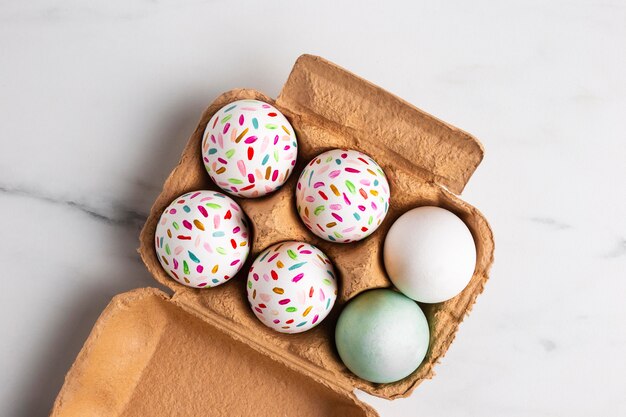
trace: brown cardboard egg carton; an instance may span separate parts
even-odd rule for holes
[[[176,167],[167,180],[142,231],[139,253],[154,278],[173,291],[173,297],[155,289],[140,289],[116,296],[100,317],[66,379],[53,409],[52,416],[237,416],[254,415],[275,416],[377,416],[376,412],[353,395],[354,388],[389,399],[408,396],[420,382],[433,376],[433,368],[450,346],[458,327],[482,291],[493,259],[494,244],[491,229],[479,211],[454,195],[460,193],[484,155],[477,139],[423,112],[374,85],[316,56],[304,55],[299,58],[276,101],[255,90],[238,89],[222,94],[205,110]],[[200,146],[206,123],[224,104],[241,99],[259,99],[273,104],[287,116],[296,132],[299,146],[298,162],[292,176],[281,190],[261,199],[237,199],[250,219],[253,231],[252,251],[242,272],[225,284],[208,290],[185,287],[168,277],[158,262],[153,244],[156,225],[163,210],[176,197],[192,190],[215,189],[202,163]],[[336,320],[345,303],[366,289],[391,287],[383,266],[382,249],[385,234],[394,221],[407,210],[422,205],[436,205],[454,212],[469,226],[477,247],[477,266],[471,282],[460,295],[444,303],[422,306],[430,324],[431,343],[425,360],[418,369],[402,381],[386,384],[369,383],[350,373],[338,357],[333,338]],[[341,244],[322,241],[307,230],[296,213],[293,188],[304,165],[320,152],[339,147],[357,149],[372,156],[384,169],[391,187],[390,211],[379,229],[361,243]],[[307,241],[321,248],[333,261],[339,277],[339,296],[331,314],[316,328],[300,334],[280,334],[262,325],[249,308],[245,287],[247,268],[261,250],[281,240]]]

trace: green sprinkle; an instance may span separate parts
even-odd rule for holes
[[[276,149],[274,149],[273,155],[276,162],[280,161],[279,160],[278,150]]]
[[[355,194],[356,190],[354,185],[351,181],[347,180],[346,179],[345,184],[349,191],[353,194]]]
[[[216,250],[219,254],[224,255],[226,255],[226,252],[223,247],[217,247]]]
[[[233,184],[242,184],[243,182],[242,180],[235,178],[229,178],[228,181],[229,182]]]
[[[373,222],[373,216],[370,216],[368,220],[368,225],[371,225]]]
[[[217,209],[221,208],[221,205],[214,203],[206,203],[206,206],[213,209]]]
[[[225,154],[228,159],[229,159],[234,155],[235,151],[235,149],[232,149],[228,150]]]
[[[170,249],[169,244],[166,244],[165,248],[167,255],[171,255],[171,253]]]
[[[268,129],[269,129],[273,130],[277,128],[278,126],[274,124],[267,124],[264,126]]]
[[[317,215],[323,211],[325,210],[325,206],[322,205],[317,207],[314,210],[314,214]]]
[[[296,254],[293,250],[289,249],[287,252],[289,257],[294,260],[297,259],[297,255]]]
[[[331,281],[328,279],[324,279],[323,282],[325,285],[329,285],[329,286],[331,285]]]
[[[221,124],[225,124],[226,122],[232,118],[232,114],[230,114],[226,116],[221,120]]]
[[[200,259],[194,254],[190,251],[188,251],[188,252],[190,259],[196,263],[200,263]]]
[[[189,267],[186,261],[184,259],[183,263],[183,267],[184,271],[185,274],[189,274],[190,272]]]
[[[172,224],[175,229],[175,230],[179,230],[179,226],[177,222],[173,222]]]
[[[247,286],[249,287],[247,288],[252,288],[252,281],[248,281]]]
[[[290,312],[290,313],[298,311],[297,310],[297,308],[295,307],[287,307],[286,310],[286,312]]]
[[[343,237],[340,233],[336,232],[334,232],[334,236],[339,239],[343,238]]]

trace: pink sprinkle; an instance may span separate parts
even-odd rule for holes
[[[319,317],[319,315],[315,315],[311,323],[314,324],[316,323]]]
[[[310,202],[314,202],[315,200],[316,199],[312,196],[307,196],[306,198],[305,196],[305,201]]]
[[[212,253],[213,253],[212,247],[208,243],[204,243],[203,246],[206,251],[207,249],[207,252]]]
[[[242,176],[245,176],[246,174],[246,168],[245,164],[243,160],[238,160],[237,162],[237,166]]]
[[[254,183],[255,181],[255,179],[254,174],[250,173],[248,175],[248,180],[250,183]]]
[[[237,226],[233,229],[232,233],[235,234],[236,234],[242,229],[238,226]]]
[[[345,170],[346,172],[353,173],[360,173],[360,170],[355,169],[350,167],[346,167]]]
[[[201,192],[197,192],[193,194],[190,198],[191,199],[195,198],[196,197],[201,194]]]
[[[372,200],[371,205],[374,210],[377,210],[377,207],[374,201],[373,202]]]
[[[218,157],[218,161],[223,164],[226,165],[228,162],[224,159],[220,157],[219,159]]]
[[[208,283],[204,282],[197,285],[199,287],[203,287],[207,285],[207,284]]]
[[[202,273],[204,268],[203,267],[202,265],[198,265],[196,268],[196,269],[198,273]]]
[[[322,288],[320,288],[320,301],[324,301],[325,299],[326,298]]]
[[[186,220],[183,220],[183,226],[190,230],[192,229],[192,226],[190,222]]]
[[[223,134],[226,134],[230,127],[230,123],[226,123],[223,130]]]
[[[299,273],[299,274],[295,276],[292,280],[292,282],[296,283],[303,278],[304,274],[305,273]]]
[[[314,184],[314,188],[318,188],[325,185],[324,184],[323,182],[317,182],[315,183]]]
[[[257,281],[259,280],[259,275],[257,273],[253,273],[253,278],[256,282]]]
[[[340,216],[336,213],[331,213],[331,214],[334,218],[340,222],[343,222],[343,220],[341,216]]]
[[[329,175],[330,178],[335,178],[339,175],[341,171],[339,170],[334,170],[330,172]]]
[[[257,141],[257,136],[250,136],[243,141],[247,144],[251,144]]]
[[[275,319],[274,318],[273,323],[277,324],[281,322],[280,321],[279,319]]]
[[[276,181],[278,177],[278,170],[274,170],[273,174],[272,175],[272,181]]]
[[[241,261],[238,259],[235,260],[230,263],[230,266],[238,265],[237,264]]]
[[[179,264],[177,260],[177,259],[174,258],[173,261],[174,268],[175,270],[178,269]]]
[[[358,207],[360,211],[365,211],[366,209],[366,207],[362,205],[359,205]]]
[[[329,206],[331,210],[341,210],[342,208],[341,204],[332,204]]]
[[[287,298],[288,299],[285,299],[279,300],[278,304],[283,305],[288,304],[291,300]]]
[[[362,179],[361,178],[360,183],[366,186],[370,186],[371,182],[367,179]]]
[[[214,135],[211,135],[210,137],[211,141],[215,144],[216,142],[216,140]]]
[[[170,213],[173,214],[174,214],[178,211],[174,208],[172,208],[171,210],[170,208]]]
[[[270,257],[267,261],[267,263],[271,263],[279,254],[280,253],[276,253]]]
[[[245,118],[244,120],[244,116],[242,113],[239,118],[239,125],[243,125]]]
[[[208,217],[208,213],[206,209],[202,206],[197,206],[198,209],[205,218]]]
[[[219,229],[220,221],[220,216],[216,214],[215,216],[214,214],[214,227],[215,229]]]
[[[344,193],[343,192],[344,201],[345,201],[347,205],[351,205],[351,203],[346,194]]]
[[[310,254],[313,253],[309,250],[301,250],[300,253],[303,254]]]
[[[275,145],[277,144],[279,140],[279,136],[277,134],[274,139],[274,145]]]

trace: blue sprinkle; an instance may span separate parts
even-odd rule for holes
[[[305,322],[302,322],[296,325],[296,327],[300,327],[306,324],[307,322],[308,321],[303,321]]]
[[[224,113],[226,113],[234,109],[237,105],[234,105],[230,107],[225,110],[224,109]]]
[[[189,213],[191,209],[190,210],[189,206],[185,205],[184,207],[183,205],[183,210],[187,213]]]
[[[337,165],[340,165],[341,164],[341,160],[340,159],[336,159],[335,161]]]
[[[268,162],[269,158],[269,154],[266,154],[262,161],[262,165],[264,165]]]
[[[253,125],[255,129],[258,129],[258,125],[259,126],[257,118],[253,118],[252,121]]]
[[[213,232],[212,236],[215,237],[222,237],[224,236],[224,232],[222,231],[215,231],[217,232]]]
[[[212,148],[210,149],[209,149],[208,153],[209,155],[213,155],[213,154],[217,153],[217,149],[216,148]]]
[[[360,215],[358,213],[354,212],[353,215],[354,216],[356,220],[360,220]]]

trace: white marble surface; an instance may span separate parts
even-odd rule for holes
[[[486,147],[486,158],[462,196],[490,218],[497,239],[496,262],[488,285],[432,380],[422,384],[410,398],[391,402],[360,394],[385,416],[626,416],[626,127],[626,6],[619,0],[592,1],[446,2],[386,2],[120,1],[1,1],[0,6],[0,262],[2,274],[0,297],[0,416],[23,417],[46,415],[62,383],[65,374],[102,309],[113,295],[137,287],[155,285],[135,253],[139,227],[205,105],[222,91],[246,85],[276,96],[296,57],[304,52],[322,55],[479,137]]]

